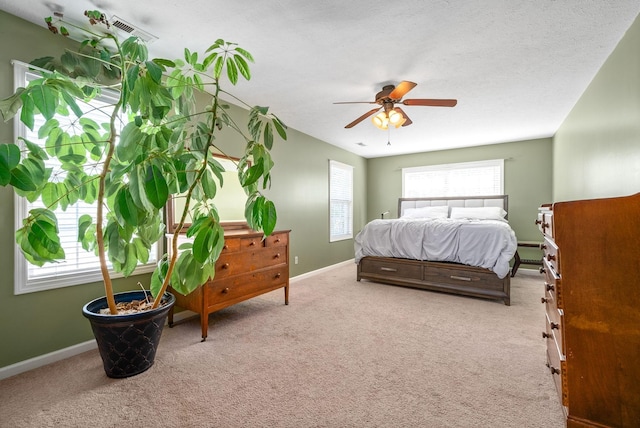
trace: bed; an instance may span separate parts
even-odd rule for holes
[[[517,249],[517,239],[508,222],[508,195],[490,196],[420,198],[400,198],[398,202],[398,219],[378,219],[370,222],[354,237],[355,260],[357,264],[357,280],[366,279],[371,281],[502,301],[506,305],[510,305],[510,286],[509,263]]]

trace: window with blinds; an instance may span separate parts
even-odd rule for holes
[[[493,160],[415,167],[402,169],[402,193],[405,198],[416,197],[463,196],[501,195],[504,191],[504,159]]]
[[[99,260],[96,254],[85,251],[77,239],[78,218],[84,214],[88,214],[95,220],[95,205],[80,202],[68,207],[66,211],[59,209],[55,211],[58,221],[61,242],[65,253],[65,260],[55,263],[50,263],[40,267],[29,264],[16,245],[15,282],[15,294],[19,294],[92,282],[101,281],[102,276],[99,270]],[[77,103],[86,116],[100,122],[105,120],[105,109],[113,105],[117,99],[116,93],[104,93],[89,104]],[[22,226],[22,219],[26,217],[31,209],[45,206],[40,198],[30,204],[26,199],[16,195],[15,200],[15,225],[16,229]],[[15,118],[16,135],[32,142],[44,145],[44,139],[40,139],[37,131],[44,123],[44,119],[40,116],[35,121],[34,132]],[[15,83],[16,88],[27,85],[30,81],[40,77],[39,73],[28,69],[26,65],[16,61],[14,65]],[[158,251],[157,246],[151,250],[148,264],[139,267],[134,273],[151,272],[155,267]],[[59,116],[55,117],[62,125],[70,129],[80,126],[73,120],[75,116],[69,117]],[[45,161],[45,165],[59,171],[56,158]],[[96,165],[87,163],[87,174]],[[58,175],[59,180],[63,182],[65,175]],[[95,108],[100,106],[101,112]]]
[[[353,167],[349,165],[332,160],[329,161],[330,179],[329,187],[330,193],[330,242],[353,238]]]

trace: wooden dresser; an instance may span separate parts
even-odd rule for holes
[[[540,207],[536,222],[544,236],[542,247],[544,256],[541,271],[545,278],[543,303],[546,307],[546,330],[542,333],[547,342],[547,364],[554,379],[566,416],[567,427],[640,427],[640,193],[632,196],[616,198],[560,202]]]
[[[263,234],[244,229],[225,231],[225,243],[220,257],[216,263],[215,278],[202,285],[193,292],[186,296],[171,290],[176,298],[176,306],[199,313],[201,322],[202,340],[206,340],[208,328],[208,314],[254,297],[284,287],[284,302],[288,305],[289,283],[289,231],[277,231],[263,239]],[[169,326],[173,326],[173,308],[168,315]]]

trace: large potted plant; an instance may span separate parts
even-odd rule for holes
[[[251,54],[234,44],[217,39],[202,56],[185,48],[183,60],[149,59],[146,44],[135,36],[122,40],[111,29],[106,16],[98,11],[86,11],[90,28],[59,20],[45,19],[52,33],[67,35],[78,31],[87,36],[75,51],[66,51],[59,60],[48,56],[31,62],[43,75],[0,102],[0,112],[6,122],[20,112],[20,121],[40,135],[41,141],[18,141],[0,145],[0,186],[11,186],[30,201],[42,201],[41,207],[32,209],[16,234],[16,241],[28,262],[38,266],[64,259],[55,210],[66,209],[79,201],[95,205],[95,214],[79,217],[78,240],[85,250],[95,252],[99,257],[105,296],[87,304],[82,312],[91,321],[108,377],[127,377],[143,372],[152,365],[164,321],[174,300],[167,287],[186,295],[215,275],[215,263],[223,247],[224,233],[215,204],[211,202],[222,183],[222,166],[211,153],[218,148],[215,135],[225,126],[243,135],[245,143],[238,165],[238,179],[248,195],[244,213],[250,228],[269,234],[275,229],[276,215],[275,205],[260,192],[270,185],[270,172],[273,165],[270,153],[276,131],[284,140],[286,126],[265,107],[251,107],[246,134],[231,117],[221,97],[223,80],[235,85],[240,77],[250,79]],[[114,293],[110,271],[130,275],[139,263],[147,262],[151,247],[165,235],[162,211],[172,196],[185,198],[185,211],[179,214],[170,252],[160,256],[147,291]],[[106,90],[115,91],[114,102],[99,108],[104,110],[104,121],[94,120],[80,102],[90,102]],[[186,233],[193,241],[177,249],[178,238],[189,213],[192,222]],[[195,99],[206,97],[206,107],[198,109]],[[60,117],[70,118],[64,124]]]

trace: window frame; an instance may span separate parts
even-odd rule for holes
[[[504,159],[493,159],[489,160],[430,165],[415,167],[402,168],[402,197],[438,197],[475,196],[492,196],[504,194]],[[497,168],[499,172],[498,188],[491,191],[471,191],[457,192],[450,188],[437,194],[428,194],[428,191],[421,195],[407,195],[407,183],[408,179],[407,175],[428,172],[449,174],[458,170],[462,170],[474,168]]]
[[[353,205],[354,181],[353,166],[334,160],[329,160],[329,243],[334,242],[351,239],[353,238]],[[349,198],[347,199],[339,199],[333,197],[333,189],[336,188],[338,183],[334,183],[334,169],[340,170],[348,174],[349,178],[348,188]],[[347,230],[341,230],[340,233],[334,233],[333,220],[332,211],[333,213],[334,203],[338,203],[339,200],[342,204],[346,203],[348,206],[346,214],[343,219],[347,225]]]
[[[96,264],[95,268],[76,270],[70,272],[53,274],[36,278],[29,278],[29,268],[39,269],[39,267],[30,265],[22,253],[18,245],[14,242],[14,294],[17,295],[78,285],[99,282],[103,280],[99,264]],[[25,87],[28,83],[28,73],[36,74],[39,68],[13,59],[12,64],[14,68],[14,90],[20,87]],[[23,219],[27,217],[31,204],[24,198],[14,192],[14,233],[22,226]],[[153,253],[150,254],[149,262],[143,265],[139,265],[130,276],[152,273],[155,268],[159,256],[164,247],[161,239],[156,245],[156,255],[153,259]],[[28,132],[26,127],[19,119],[19,113],[13,119],[14,142],[20,137],[26,138]],[[109,269],[110,274],[112,278],[124,278],[122,274]],[[32,138],[31,141],[41,141]]]

